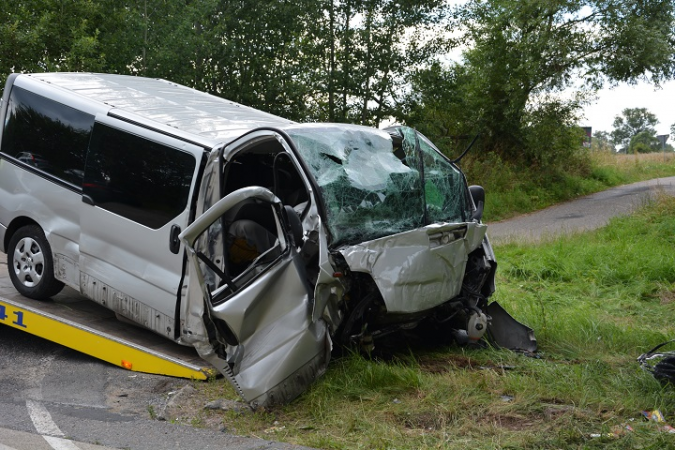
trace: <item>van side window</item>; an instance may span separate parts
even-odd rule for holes
[[[96,206],[104,209],[154,229],[160,228],[184,211],[187,205],[192,176],[196,166],[196,161],[193,155],[96,122],[86,163],[83,193],[91,198]]]
[[[3,153],[78,187],[81,187],[87,147],[94,122],[94,116],[17,87],[13,87],[10,95],[2,142]]]

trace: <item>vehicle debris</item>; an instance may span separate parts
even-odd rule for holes
[[[639,356],[637,360],[643,369],[651,373],[661,384],[666,385],[671,384],[675,382],[675,351],[668,351],[656,352],[660,349],[671,343],[675,342],[675,340],[671,340],[662,343],[653,348],[649,351]]]

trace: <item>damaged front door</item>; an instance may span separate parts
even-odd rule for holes
[[[190,318],[199,317],[203,323],[203,342],[192,341],[201,356],[227,376],[244,399],[255,407],[288,402],[305,390],[325,370],[330,354],[330,340],[324,320],[312,320],[313,288],[308,280],[299,250],[302,240],[300,220],[292,208],[283,206],[278,198],[266,188],[254,186],[238,189],[220,200],[197,219],[180,236],[186,247],[190,262],[189,273],[190,285],[198,282],[201,288],[201,299],[194,295],[188,298]]]

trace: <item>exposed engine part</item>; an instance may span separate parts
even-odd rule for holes
[[[477,306],[481,309],[486,306],[487,297],[492,293],[488,287],[492,285],[490,282],[490,277],[494,278],[494,268],[482,250],[478,249],[470,254],[467,263],[467,267],[463,283],[461,296],[467,299],[473,298],[484,299]]]
[[[473,341],[477,341],[481,339],[484,335],[487,330],[488,326],[488,316],[482,312],[478,313],[479,312],[472,311],[467,322],[467,335],[469,339]]]
[[[455,343],[461,347],[468,345],[470,342],[470,340],[467,334],[466,330],[463,330],[459,329],[461,330],[453,330],[451,331],[451,335],[455,342]]]

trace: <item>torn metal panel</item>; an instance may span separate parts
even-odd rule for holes
[[[273,401],[288,401],[301,393],[324,371],[329,359],[330,339],[323,319],[312,323],[309,296],[291,260],[275,268],[233,299],[213,308],[213,317],[227,322],[239,339],[241,350],[237,348],[232,350],[242,352],[241,359],[233,363],[232,370],[246,400],[264,404],[270,402],[265,399],[278,387],[307,366],[312,366],[310,380],[293,380],[282,389],[287,397],[291,391],[293,397],[281,399],[279,393]]]
[[[389,313],[407,313],[423,311],[437,306],[458,295],[462,287],[468,254],[480,244],[479,237],[485,236],[486,226],[475,223],[436,225],[407,232],[340,249],[351,271],[368,273],[372,276],[383,298]]]
[[[319,263],[319,272],[315,287],[314,300],[313,321],[317,321],[322,315],[335,330],[339,326],[343,318],[342,313],[339,307],[342,302],[347,289],[341,278],[335,276],[335,265],[332,261],[328,251],[326,233],[318,233],[318,239]]]
[[[258,405],[286,402],[303,392],[324,370],[329,359],[331,344],[323,319],[312,320],[313,288],[309,286],[297,262],[301,257],[297,249],[288,245],[287,230],[280,228],[278,236],[281,253],[272,265],[265,265],[258,276],[249,281],[243,274],[224,280],[216,279],[230,276],[213,265],[203,259],[212,257],[209,238],[202,238],[210,234],[214,223],[243,201],[254,199],[278,205],[280,200],[268,190],[260,187],[248,187],[236,191],[221,200],[203,214],[180,235],[186,246],[191,264],[190,279],[199,281],[203,295],[189,297],[188,309],[192,315],[202,314],[202,320],[207,326],[200,331],[208,333],[209,346],[202,342],[195,346],[203,357],[226,373],[245,400]],[[205,281],[215,276],[212,285]]]
[[[491,339],[498,346],[509,349],[518,351],[533,352],[537,352],[537,343],[534,335],[534,331],[529,327],[522,324],[513,318],[499,303],[495,301],[488,305],[487,312],[491,318],[488,327],[488,332]]]

